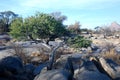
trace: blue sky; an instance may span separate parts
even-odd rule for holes
[[[60,12],[68,17],[64,24],[73,24],[76,22],[74,21],[79,21],[81,24],[83,29],[84,28],[92,28],[92,29],[97,26],[101,26],[108,25],[112,22],[115,21],[119,23],[120,23],[120,0],[0,0],[0,12],[10,10],[20,15],[21,16],[25,17],[33,15],[36,11],[38,11],[46,13],[56,12]]]

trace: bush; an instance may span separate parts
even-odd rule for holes
[[[76,48],[80,48],[85,47],[86,48],[91,45],[92,41],[90,40],[85,39],[83,36],[77,36],[73,38],[69,38],[67,41],[67,44],[71,47]]]
[[[29,58],[26,54],[27,52],[22,45],[16,44],[11,44],[12,48],[13,51],[9,53],[11,53],[15,56],[17,56],[21,58],[24,64],[25,64],[29,63],[30,57]]]

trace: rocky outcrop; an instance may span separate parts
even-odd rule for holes
[[[22,61],[19,57],[15,57],[9,56],[5,58],[3,58],[0,62],[0,66],[2,66],[7,70],[14,73],[19,73],[23,71],[23,65]]]
[[[69,58],[67,58],[67,61],[64,67],[62,68],[64,69],[55,69],[49,70],[45,72],[42,73],[42,72],[33,79],[35,80],[73,80],[73,75],[74,71],[73,70],[73,66],[71,62],[71,59]]]
[[[48,71],[45,73],[40,74],[36,76],[34,80],[72,80],[71,76],[72,78],[72,76],[68,71],[64,70],[52,70]]]
[[[117,80],[115,79],[120,79],[120,66],[116,64],[116,63],[109,59],[99,58],[99,61],[101,65],[103,68],[112,79]]]
[[[32,64],[26,64],[26,65],[22,63],[22,60],[18,57],[9,56],[0,60],[0,80],[120,80],[120,66],[113,61],[109,59],[106,59],[102,57],[91,57],[87,58],[80,56],[79,57],[73,56],[62,56],[62,58],[60,58],[53,63],[52,69],[48,69],[49,62],[48,62],[41,64],[37,65],[39,66],[35,66]]]
[[[107,75],[100,72],[92,61],[84,61],[83,65],[79,67],[79,68],[75,70],[74,75],[75,79],[78,80],[111,80]]]

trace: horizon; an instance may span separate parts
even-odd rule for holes
[[[20,16],[25,17],[27,17],[35,14],[37,11],[45,13],[60,12],[64,15],[67,16],[67,20],[65,20],[64,24],[68,25],[73,24],[77,21],[79,21],[82,26],[80,27],[84,28],[93,29],[97,26],[100,26],[109,25],[113,22],[116,21],[114,22],[120,23],[119,16],[120,18],[120,8],[119,10],[120,4],[120,0],[99,0],[101,1],[93,0],[86,0],[82,1],[76,0],[50,0],[52,1],[44,0],[16,0],[8,0],[10,1],[3,0],[5,1],[1,1],[0,6],[0,12],[5,11],[9,11],[9,10],[14,12]]]

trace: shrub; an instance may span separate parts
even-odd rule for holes
[[[29,57],[25,54],[27,53],[25,49],[24,49],[22,45],[14,44],[11,45],[12,47],[13,52],[9,52],[11,53],[15,56],[17,56],[21,58],[24,64],[30,63],[29,62],[30,57]]]
[[[75,48],[80,48],[85,47],[85,48],[91,45],[92,41],[84,38],[83,36],[77,36],[73,38],[69,38],[67,41],[67,44],[72,47]]]

